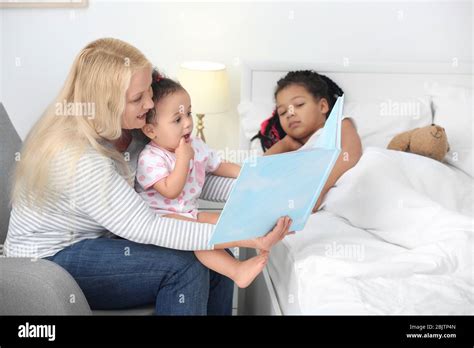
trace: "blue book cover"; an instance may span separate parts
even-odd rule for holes
[[[300,150],[281,154],[259,157],[255,160],[244,163],[239,176],[235,182],[233,188],[221,214],[209,244],[213,244],[250,239],[262,236],[271,231],[280,217],[288,215],[293,219],[291,230],[298,231],[303,229],[313,209],[341,151],[341,124],[344,96],[340,96],[336,102],[320,134],[311,138]]]

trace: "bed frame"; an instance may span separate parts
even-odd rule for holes
[[[328,76],[341,86],[346,93],[346,101],[360,100],[401,99],[424,94],[426,83],[436,82],[472,87],[474,83],[472,74],[474,62],[451,60],[453,61],[409,62],[358,62],[344,61],[337,64],[326,62],[299,63],[243,61],[241,67],[241,101],[256,102],[273,101],[273,93],[277,80],[287,72],[292,70],[313,69]],[[239,290],[239,315],[283,315],[272,280],[266,268],[248,288]],[[248,150],[251,145],[241,128],[239,136],[239,143],[240,149]],[[244,259],[254,255],[255,251],[241,249],[239,258]]]

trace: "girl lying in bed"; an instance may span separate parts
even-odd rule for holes
[[[286,76],[278,81],[275,93],[276,108],[271,118],[263,123],[261,131],[256,137],[260,138],[263,147],[266,151],[264,155],[270,155],[297,150],[305,144],[313,134],[318,133],[323,127],[337,98],[343,94],[342,89],[330,79],[313,71],[290,71]],[[322,200],[328,191],[345,172],[354,166],[359,160],[362,154],[361,142],[353,120],[344,115],[342,122],[342,151],[329,177],[313,210],[314,213],[320,208]]]
[[[214,151],[198,138],[192,138],[193,122],[191,114],[191,101],[188,93],[180,84],[170,79],[161,76],[154,70],[152,86],[155,107],[146,115],[146,123],[142,130],[145,135],[151,140],[139,156],[136,176],[140,195],[156,213],[169,218],[188,220],[196,220],[203,223],[217,223],[218,214],[212,213],[198,212],[197,204],[204,182],[207,173],[227,177],[237,177],[241,168],[237,164],[222,162]],[[244,261],[239,261],[223,250],[213,250],[211,251],[195,251],[197,258],[207,267],[232,279],[240,287],[247,287],[263,269],[268,259],[268,252],[263,252],[256,256]],[[289,224],[290,220],[286,217],[285,224]]]

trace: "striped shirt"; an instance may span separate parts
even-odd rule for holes
[[[65,182],[70,182],[60,193],[58,198],[46,202],[40,211],[24,204],[13,204],[7,236],[4,247],[5,255],[12,257],[36,257],[41,258],[51,256],[71,245],[85,239],[118,236],[138,243],[155,245],[168,248],[183,250],[208,250],[214,247],[208,245],[214,225],[161,217],[154,213],[136,192],[118,172],[114,161],[91,149],[83,154],[76,165],[73,180],[67,181],[67,172],[61,164],[61,158],[65,159],[64,154],[58,156],[51,167],[53,181],[58,187]],[[201,199],[223,203],[229,195],[234,179],[209,175],[203,188]],[[136,160],[141,147],[139,146],[129,155],[132,172],[136,170]]]

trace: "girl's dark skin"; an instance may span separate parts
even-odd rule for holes
[[[264,155],[269,155],[287,152],[296,150],[303,146],[316,131],[324,126],[329,108],[329,104],[327,98],[317,98],[310,93],[305,87],[298,84],[291,84],[278,92],[276,96],[277,111],[281,125],[286,134],[284,138],[272,146]],[[350,118],[342,121],[341,135],[342,133],[342,150],[314,208],[313,212],[317,211],[325,195],[341,176],[358,162],[362,154],[361,140]]]

